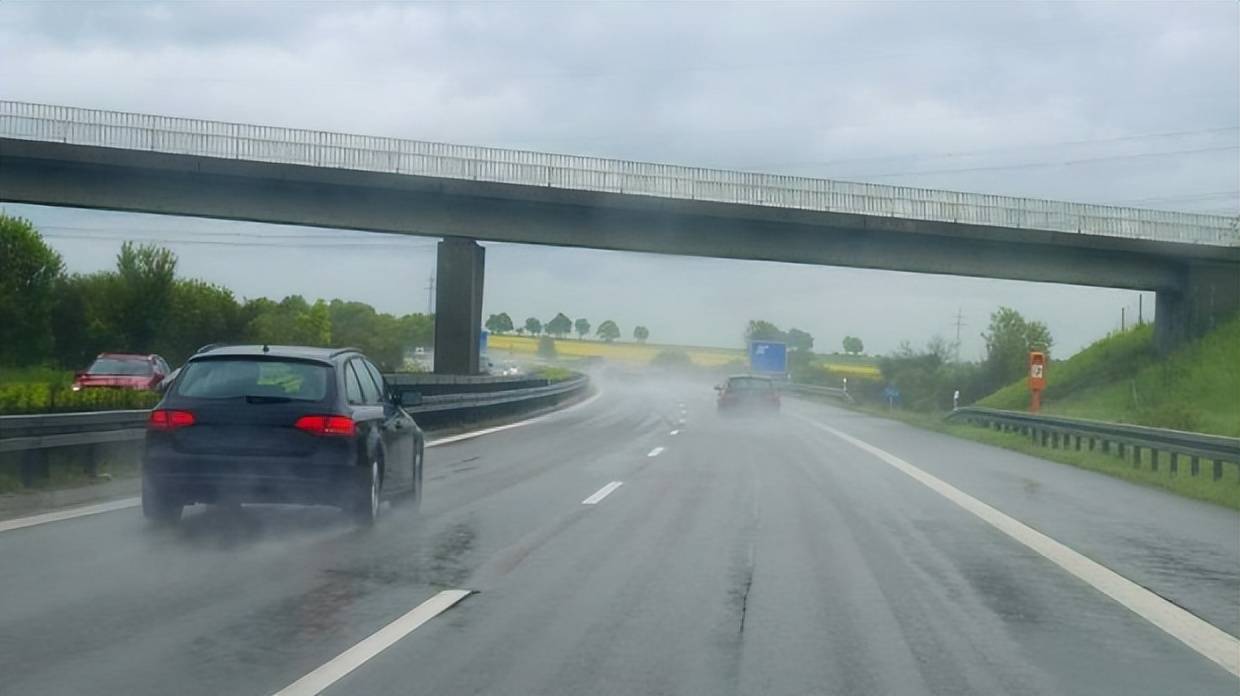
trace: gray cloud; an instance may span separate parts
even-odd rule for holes
[[[1235,3],[821,4],[296,4],[274,3],[0,3],[0,80],[5,98],[344,131],[1097,202],[1115,202],[1235,214],[1240,208],[1240,11]],[[1117,325],[1120,305],[1136,306],[1135,292],[862,271],[495,245],[488,260],[488,310],[546,317],[557,311],[645,323],[667,340],[733,343],[742,321],[758,315],[805,327],[834,345],[844,333],[862,334],[877,350],[891,349],[900,339],[952,333],[951,316],[964,307],[974,352],[985,315],[999,302],[1048,321],[1064,348],[1076,348]],[[188,244],[191,234],[289,235],[287,228],[11,206],[47,225],[61,225],[56,242],[75,269],[105,266],[119,241],[82,239],[82,231],[119,225],[135,236],[179,240],[183,269],[251,295],[353,296],[394,312],[425,309],[423,286],[434,262],[425,239],[394,242],[384,250],[307,247],[273,256],[269,248]],[[775,280],[795,291],[785,298],[768,297]],[[306,232],[371,244],[355,234]],[[309,274],[329,259],[338,274]]]

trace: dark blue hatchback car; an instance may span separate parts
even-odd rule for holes
[[[412,404],[391,393],[378,369],[357,350],[277,346],[228,346],[204,349],[188,360],[149,417],[143,468],[142,505],[145,517],[159,523],[176,523],[186,505],[197,503],[289,503],[334,505],[349,511],[361,525],[373,524],[384,498],[417,505],[421,497],[424,443],[423,433],[402,406]]]

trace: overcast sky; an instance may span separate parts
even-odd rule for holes
[[[1240,4],[1216,3],[1056,3],[608,4],[118,3],[0,3],[0,98],[191,117],[1070,200],[1240,215]],[[844,334],[861,336],[871,352],[886,352],[905,339],[921,344],[934,334],[955,338],[957,311],[963,315],[964,357],[977,357],[988,313],[1003,304],[1049,324],[1062,356],[1119,326],[1121,308],[1137,313],[1138,292],[838,268],[489,244],[484,311],[546,319],[558,312],[650,327],[653,341],[737,345],[746,319],[763,318],[811,331],[820,350],[837,349]],[[6,205],[5,210],[34,219],[75,272],[108,268],[122,239],[158,240],[180,254],[182,272],[221,284],[244,296],[361,299],[389,312],[425,311],[436,240],[241,223]]]

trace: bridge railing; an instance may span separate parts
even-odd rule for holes
[[[1212,462],[1212,476],[1215,481],[1223,479],[1224,462],[1240,463],[1240,438],[1236,438],[1151,427],[977,407],[965,407],[953,411],[946,418],[1028,435],[1035,444],[1055,448],[1096,451],[1131,459],[1135,468],[1143,464],[1142,449],[1148,450],[1150,467],[1157,472],[1160,466],[1160,453],[1165,453],[1169,474],[1180,474],[1180,457],[1187,458],[1191,477],[1199,475],[1201,460]]]
[[[1240,246],[1240,218],[812,178],[401,139],[6,101],[0,101],[0,137],[220,158],[534,186],[877,216],[1221,246]]]

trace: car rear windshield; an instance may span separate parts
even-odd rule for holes
[[[728,385],[729,389],[738,390],[765,390],[772,388],[772,383],[768,380],[756,378],[731,378]]]
[[[326,396],[330,370],[326,365],[297,361],[257,360],[240,358],[191,361],[185,368],[177,383],[176,391],[178,395],[191,398],[220,399],[251,397],[312,401],[320,401]]]
[[[153,374],[153,366],[149,360],[137,357],[131,358],[102,357],[95,360],[87,370],[87,374],[100,375],[147,376]]]

